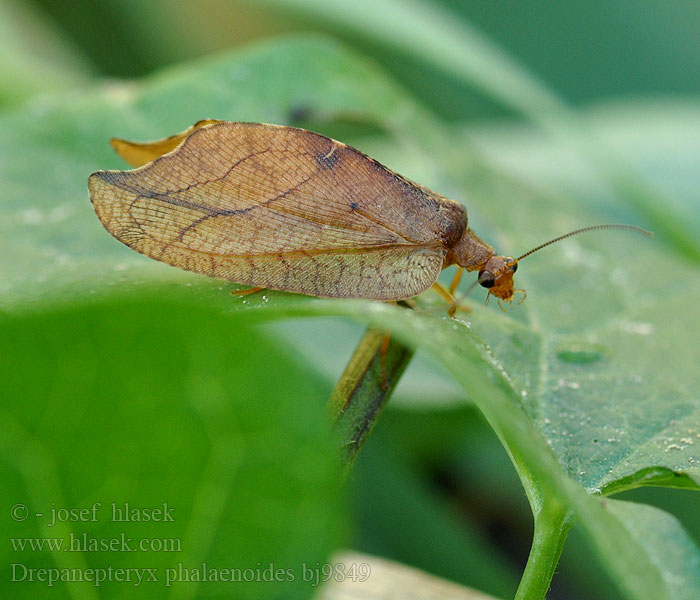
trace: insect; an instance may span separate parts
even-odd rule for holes
[[[587,230],[621,228],[649,233],[633,225],[598,225],[580,229],[546,242],[517,258],[501,256],[470,229],[464,206],[405,178],[352,147],[307,130],[267,124],[202,120],[186,131],[159,141],[141,144],[112,139],[116,151],[137,169],[126,171],[98,171],[89,177],[89,194],[95,210],[105,229],[120,241],[146,256],[183,269],[251,286],[325,297],[395,300],[411,298],[432,287],[450,303],[450,315],[458,305],[453,297],[463,270],[478,272],[478,283],[505,303],[513,300],[516,291],[512,279],[520,261],[545,246]],[[448,289],[436,282],[440,271],[454,264],[461,268]]]

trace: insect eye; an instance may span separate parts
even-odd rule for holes
[[[514,273],[516,272],[518,267],[518,263],[516,262],[515,262],[509,267],[510,272]]]
[[[479,271],[478,282],[482,287],[489,288],[493,287],[495,284],[495,279],[493,274],[489,271]]]

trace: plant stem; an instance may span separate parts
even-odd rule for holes
[[[414,350],[405,346],[399,342],[386,331],[368,328],[364,334],[331,396],[330,405],[336,428],[339,432],[343,449],[343,464],[346,471],[350,469],[361,448],[375,425],[408,363],[413,356]]]
[[[545,500],[540,510],[535,513],[535,523],[533,541],[526,567],[516,594],[516,600],[540,600],[546,597],[568,533],[574,522],[572,512],[557,501]]]

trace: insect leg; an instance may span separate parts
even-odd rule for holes
[[[460,310],[466,312],[471,312],[471,308],[465,305],[459,305],[451,292],[439,283],[435,282],[431,288],[443,298],[449,305],[448,312],[449,316],[454,317],[455,311]]]
[[[461,267],[459,267],[449,287],[449,292],[454,296],[455,292],[459,285],[464,269]]]
[[[230,290],[230,294],[241,297],[249,295],[258,292],[266,288],[260,286],[256,286],[245,289]]]

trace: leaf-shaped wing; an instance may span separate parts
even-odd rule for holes
[[[443,264],[447,220],[450,237],[466,225],[466,215],[460,205],[440,197],[400,177],[363,154],[334,140],[300,129],[261,124],[221,122],[195,130],[175,150],[142,167],[131,171],[101,171],[90,176],[89,187],[94,208],[107,230],[124,243],[145,255],[185,269],[246,284],[322,296],[394,299],[414,296],[433,284]]]

